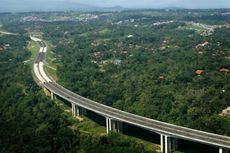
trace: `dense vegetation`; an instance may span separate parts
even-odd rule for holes
[[[199,27],[180,20],[176,20],[171,23],[166,21],[173,18],[171,14],[175,15],[175,19],[183,15],[183,11],[175,14],[170,11],[168,16],[154,16],[144,15],[152,12],[141,11],[137,13],[127,12],[113,15],[105,19],[82,22],[69,23],[67,22],[46,25],[44,28],[46,40],[52,40],[56,47],[55,51],[59,63],[57,72],[60,83],[78,93],[85,96],[110,106],[148,117],[176,124],[221,134],[230,135],[230,117],[219,115],[229,104],[230,94],[229,73],[218,71],[222,68],[230,69],[229,34],[229,28],[224,27],[216,28],[210,35],[203,35],[199,30],[206,27],[206,25]],[[217,25],[222,25],[230,20],[228,15],[218,20],[218,18],[208,16],[206,11],[198,11],[199,17],[205,23],[211,23]],[[197,22],[198,17],[193,15],[198,12],[194,11],[182,19],[188,18],[191,21]],[[203,75],[195,75],[195,70],[203,70]],[[158,20],[167,22],[159,25],[154,25]],[[208,40],[208,45],[204,46],[196,46]]]
[[[230,29],[223,25],[230,22],[230,15],[225,15],[228,9],[216,10],[143,10],[108,13],[78,13],[72,12],[6,14],[0,14],[0,30],[2,29],[20,34],[16,36],[0,35],[0,143],[0,152],[99,152],[127,152],[147,152],[142,145],[113,134],[108,136],[97,136],[86,134],[72,128],[72,123],[66,117],[61,109],[44,96],[33,80],[30,67],[26,63],[31,53],[26,49],[29,39],[26,35],[31,32],[40,36],[54,45],[53,51],[57,59],[52,59],[57,65],[58,82],[80,94],[110,106],[148,117],[176,124],[230,136],[230,117],[220,115],[223,109],[230,105],[229,101],[230,97],[230,74],[226,72],[220,72],[221,68],[230,69],[230,44],[229,35]],[[195,74],[196,70],[203,70],[201,75]],[[205,46],[199,45],[205,42],[209,41]],[[70,20],[64,21],[69,14]],[[215,25],[221,26],[216,29]]]
[[[33,81],[30,67],[24,63],[30,55],[30,52],[26,49],[28,44],[29,38],[25,36],[19,36],[1,35],[0,40],[0,88],[0,153],[18,153],[22,152],[24,153],[29,152],[44,153],[51,152],[55,153],[60,152],[97,153],[115,153],[125,152],[128,153],[135,153],[146,152],[142,145],[130,140],[124,139],[120,136],[114,134],[107,136],[95,136],[88,134],[82,133],[71,128],[71,123],[63,113],[63,111],[42,94],[39,87]]]

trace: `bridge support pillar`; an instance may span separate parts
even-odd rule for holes
[[[161,152],[163,153],[164,151],[164,135],[162,134],[161,133],[160,138]]]
[[[112,131],[112,132],[121,133],[123,128],[122,122],[114,120],[108,117],[106,117],[106,130],[107,134]]]
[[[177,149],[178,147],[178,140],[175,138],[165,135],[161,134],[160,138],[161,140],[160,139],[161,143],[161,152],[164,153],[171,153]]]
[[[230,150],[226,150],[223,148],[219,148],[219,153],[230,153]]]
[[[75,116],[80,116],[80,108],[76,105],[72,103],[72,114],[75,118]]]
[[[106,131],[108,135],[109,133],[110,132],[112,128],[111,127],[111,118],[106,117]]]
[[[51,93],[51,100],[55,100],[56,99],[56,95],[52,92]]]
[[[86,115],[86,109],[80,107],[73,103],[72,104],[72,114],[74,117],[82,115]]]

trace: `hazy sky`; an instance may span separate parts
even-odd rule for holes
[[[106,6],[112,6],[119,5],[125,7],[145,7],[149,8],[149,7],[153,8],[164,7],[170,7],[174,6],[178,7],[195,8],[220,8],[225,7],[230,8],[230,0],[64,0],[67,1],[75,2],[93,5]]]
[[[64,8],[69,9],[67,8],[73,6],[77,6],[81,7],[81,5],[77,5],[78,4],[86,4],[96,6],[109,7],[116,6],[120,6],[128,8],[161,8],[172,7],[193,8],[230,8],[230,0],[0,0],[0,11],[17,10],[21,9],[22,10],[50,10],[60,8]]]

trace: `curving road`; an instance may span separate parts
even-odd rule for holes
[[[40,50],[36,59],[34,63],[34,73],[39,83],[42,87],[48,89],[52,93],[76,105],[92,111],[99,114],[113,119],[119,121],[127,123],[141,127],[146,129],[151,130],[157,133],[164,134],[176,138],[184,139],[188,140],[207,144],[226,149],[230,149],[230,137],[215,134],[197,130],[167,123],[151,119],[133,114],[123,111],[104,105],[83,97],[75,93],[74,93],[53,81],[45,72],[43,67],[43,63],[47,49],[46,43],[37,38],[31,37],[31,39],[38,42],[40,46]]]

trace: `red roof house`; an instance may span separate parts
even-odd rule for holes
[[[198,75],[204,74],[202,73],[205,71],[202,70],[196,70],[195,74]]]
[[[224,23],[224,27],[225,27],[229,28],[230,26],[229,22],[228,24],[227,22],[225,25]]]

